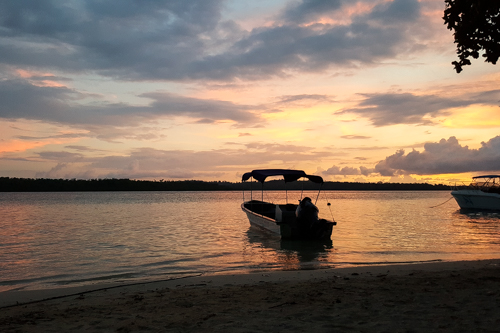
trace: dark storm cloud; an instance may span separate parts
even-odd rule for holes
[[[224,80],[236,78],[258,79],[289,75],[290,70],[317,71],[326,69],[333,65],[352,66],[361,63],[372,64],[408,50],[414,38],[411,27],[421,18],[418,0],[398,0],[375,7],[373,11],[353,17],[351,24],[339,26],[328,25],[300,26],[303,20],[341,10],[341,1],[304,0],[287,6],[281,16],[283,20],[272,26],[243,31],[234,21],[221,21],[222,0],[214,1],[197,0],[143,1],[136,0],[112,1],[48,1],[20,0],[0,2],[0,63],[23,67],[56,69],[64,71],[94,71],[101,75],[128,80],[168,80],[201,79]]]
[[[428,118],[447,114],[447,109],[458,107],[463,107],[475,104],[489,104],[494,103],[500,99],[500,90],[485,92],[471,96],[462,96],[462,98],[447,98],[434,95],[430,95],[418,96],[410,93],[364,94],[365,99],[359,103],[357,107],[343,110],[338,113],[354,113],[367,118],[376,126],[384,126],[396,124],[432,124],[432,120]]]
[[[471,149],[467,146],[461,146],[455,137],[451,137],[447,140],[443,139],[436,143],[426,143],[422,152],[414,150],[405,155],[405,150],[399,150],[394,154],[387,157],[376,165],[375,170],[383,176],[392,176],[398,174],[412,174],[425,175],[470,172],[496,172],[500,171],[500,135],[491,139],[487,142],[482,142],[480,148],[476,149]]]
[[[65,87],[45,87],[36,86],[25,80],[0,80],[0,118],[13,119],[19,118],[75,125],[84,127],[89,125],[98,126],[131,126],[144,121],[150,121],[167,116],[182,116],[206,119],[212,122],[223,120],[232,120],[239,123],[257,122],[261,119],[251,112],[255,107],[240,105],[225,101],[196,99],[167,93],[149,93],[139,95],[152,101],[148,106],[135,106],[123,103],[102,103],[98,105],[82,105],[77,102],[86,95]]]

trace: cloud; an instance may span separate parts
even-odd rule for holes
[[[500,89],[496,89],[498,90],[490,90],[481,92],[474,94],[471,98],[480,102],[487,104],[499,105],[500,103]]]
[[[286,21],[296,22],[300,23],[309,21],[317,18],[329,12],[338,10],[341,6],[342,2],[339,0],[304,0],[297,3],[292,4],[287,6],[283,15],[283,16]]]
[[[17,139],[28,141],[35,141],[51,139],[67,139],[78,138],[87,137],[87,135],[80,133],[62,133],[64,134],[59,134],[44,136],[27,136],[23,135],[15,136],[16,140]]]
[[[375,151],[384,150],[388,148],[387,146],[357,146],[355,147],[346,147],[342,149],[345,150],[358,150]]]
[[[21,0],[0,2],[0,28],[3,33],[0,39],[0,63],[15,67],[48,68],[65,72],[92,72],[115,79],[130,80],[199,80],[262,79],[287,76],[293,71],[315,72],[338,66],[372,65],[409,51],[424,32],[412,28],[419,23],[422,10],[417,0],[396,0],[373,7],[372,11],[353,14],[349,24],[325,24],[301,25],[304,22],[333,14],[342,16],[344,8],[342,1],[305,0],[289,4],[280,15],[282,20],[273,25],[259,27],[246,32],[234,22],[222,19],[223,0],[196,0],[188,1],[153,1],[123,0],[118,7],[114,1],[89,1],[77,0],[70,2]]]
[[[176,77],[175,68],[184,67],[182,63],[194,61],[197,54],[203,54],[206,46],[202,38],[207,31],[214,31],[220,18],[222,0],[206,1],[202,0],[184,1],[148,1],[127,0],[121,1],[118,7],[114,1],[74,1],[67,3],[52,1],[38,1],[22,0],[13,2],[2,2],[0,10],[0,22],[6,37],[1,45],[2,61],[13,65],[32,66],[45,66],[70,71],[95,70],[104,75],[136,77],[154,76],[155,67],[161,72],[167,68],[171,70],[171,75]]]
[[[101,152],[105,150],[99,149],[98,149],[86,146],[78,145],[68,145],[63,148],[65,148],[70,149],[82,152]]]
[[[451,108],[463,107],[475,104],[486,104],[497,103],[500,96],[500,90],[494,90],[475,94],[470,96],[454,97],[447,98],[434,95],[425,95],[419,96],[409,93],[360,94],[365,98],[356,107],[342,110],[336,114],[353,113],[368,118],[376,126],[385,126],[397,124],[433,124],[432,118],[439,116],[447,115]]]
[[[409,174],[426,175],[455,173],[476,172],[496,172],[500,171],[500,135],[491,139],[487,142],[482,142],[480,148],[476,149],[471,149],[467,146],[461,146],[455,137],[451,137],[447,140],[443,139],[436,143],[426,143],[422,152],[414,150],[405,155],[405,150],[399,150],[394,154],[385,158],[376,165],[375,170],[383,176],[389,176]]]
[[[396,0],[382,3],[374,7],[373,11],[368,15],[368,18],[371,19],[386,23],[396,23],[412,21],[418,20],[421,10],[419,1],[407,0]]]
[[[36,154],[31,161],[56,163],[59,167],[49,169],[46,173],[42,172],[37,173],[37,177],[78,178],[85,174],[89,178],[132,178],[136,179],[147,178],[207,178],[221,176],[226,172],[251,168],[270,167],[283,167],[293,168],[298,162],[310,162],[319,161],[326,156],[330,156],[330,152],[318,151],[311,147],[289,144],[265,143],[255,142],[237,146],[231,149],[218,149],[203,151],[177,150],[162,150],[151,148],[142,148],[134,149],[129,152],[113,156],[84,156],[83,154],[64,151],[44,151]],[[68,148],[80,151],[85,151],[87,147],[72,146]]]
[[[352,167],[345,167],[341,168],[337,166],[333,166],[328,169],[322,172],[323,175],[359,175],[360,173],[359,169]]]
[[[412,177],[409,175],[400,175],[398,176],[392,176],[389,180],[388,182],[393,183],[420,183],[424,180],[418,180],[413,177]]]
[[[298,95],[290,95],[280,96],[275,104],[284,107],[298,107],[296,106],[305,107],[309,107],[317,104],[324,103],[330,103],[334,102],[331,96],[319,94],[300,94]]]
[[[325,70],[334,66],[355,66],[360,63],[369,65],[393,57],[406,49],[414,37],[405,31],[414,21],[406,21],[398,25],[388,26],[380,22],[367,21],[365,16],[361,16],[349,25],[298,26],[294,24],[288,24],[266,28],[256,29],[248,36],[237,42],[230,51],[210,59],[213,64],[223,62],[234,68],[230,71],[238,69],[238,73],[231,73],[231,75],[246,76],[257,69],[260,77],[285,76],[289,70],[294,70],[306,72],[315,72]]]
[[[0,117],[11,119],[22,118],[40,120],[51,120],[64,119],[65,112],[70,102],[82,97],[79,93],[73,90],[62,87],[42,87],[31,84],[26,80],[18,80],[0,80],[0,99],[2,102],[0,105]]]
[[[85,157],[81,154],[77,153],[73,153],[61,151],[44,151],[37,154],[43,159],[48,160],[52,160],[60,162],[74,162],[80,160],[81,160]]]
[[[360,135],[344,135],[340,137],[344,139],[350,139],[348,140],[355,139],[372,139],[372,137]]]
[[[358,167],[360,168],[352,167],[345,167],[341,168],[337,166],[334,165],[328,169],[321,172],[322,174],[326,176],[331,175],[341,175],[345,176],[356,175],[362,175],[367,176],[375,172],[375,171],[376,170],[362,166]]]
[[[165,115],[184,116],[196,118],[201,118],[212,121],[223,120],[231,120],[244,123],[251,122],[258,122],[260,118],[249,111],[255,110],[256,106],[243,105],[239,105],[232,102],[216,100],[191,98],[169,93],[156,92],[154,93],[145,93],[138,96],[154,99],[148,108],[149,112],[153,114]]]
[[[243,124],[250,123],[254,124],[263,121],[255,112],[259,107],[246,105],[240,105],[226,101],[193,98],[164,92],[158,92],[144,93],[138,96],[151,100],[147,106],[137,106],[124,103],[111,103],[102,101],[84,104],[80,102],[86,94],[64,87],[55,87],[37,86],[24,79],[9,79],[0,81],[0,118],[11,119],[25,119],[38,120],[89,128],[93,126],[135,126],[140,123],[149,122],[162,117],[168,117],[181,116],[213,122],[228,120]]]

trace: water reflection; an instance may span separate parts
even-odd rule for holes
[[[9,288],[16,288],[16,281],[24,281],[32,287],[57,283],[62,275],[69,281],[87,281],[128,274],[144,278],[191,272],[246,270],[280,270],[311,269],[364,263],[415,262],[438,260],[466,260],[498,258],[500,254],[500,212],[460,212],[455,202],[436,206],[449,197],[449,192],[358,192],[328,191],[323,193],[332,203],[332,214],[338,223],[332,235],[332,241],[324,243],[282,240],[250,229],[247,217],[240,209],[242,198],[240,192],[173,192],[33,193],[0,193],[0,291],[2,283],[10,283]],[[321,218],[328,218],[329,209],[320,197],[318,206]],[[288,195],[290,203],[295,196],[316,194],[289,190]],[[273,200],[283,196],[283,192],[265,192],[265,197]]]
[[[496,211],[478,210],[470,210],[460,209],[453,214],[456,218],[454,225],[455,233],[461,236],[460,245],[474,246],[474,250],[478,252],[486,250],[494,250],[495,252],[500,242],[500,213]]]
[[[328,255],[333,249],[333,244],[332,240],[317,241],[297,240],[283,240],[278,236],[270,234],[250,226],[246,234],[248,241],[252,246],[265,249],[274,252],[280,264],[286,269],[311,269],[323,267],[327,264]]]
[[[500,221],[500,212],[498,211],[484,210],[461,209],[458,212],[471,218],[486,218],[494,220]]]

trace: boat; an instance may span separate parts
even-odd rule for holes
[[[454,189],[451,193],[453,197],[454,197],[461,209],[468,210],[500,210],[500,175],[485,175],[473,177],[472,182],[466,187]]]
[[[292,204],[287,202],[283,204],[276,204],[259,200],[254,200],[251,194],[251,200],[242,202],[241,208],[246,214],[251,225],[259,228],[274,234],[280,235],[281,239],[304,240],[330,240],[333,228],[336,222],[318,218],[318,211],[311,199],[307,197],[301,198],[300,204]],[[286,184],[300,179],[305,178],[322,186],[323,182],[322,177],[314,175],[307,175],[303,170],[275,169],[261,169],[245,173],[242,177],[242,183],[252,178],[262,184],[262,198],[265,179],[271,176],[282,176]]]

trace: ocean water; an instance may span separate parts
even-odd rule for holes
[[[244,197],[241,192],[96,192],[0,193],[0,291],[31,289],[42,289],[95,284],[106,282],[131,282],[166,279],[186,274],[311,269],[364,265],[500,258],[500,214],[487,212],[462,213],[448,191],[421,192],[328,191],[322,192],[317,203],[321,217],[337,221],[329,243],[282,241],[277,237],[252,228],[240,207]],[[264,200],[275,202],[296,202],[303,194],[316,199],[316,192],[277,191],[264,193]],[[253,192],[253,199],[261,199],[261,192]],[[246,191],[245,199],[250,199],[250,194]]]

